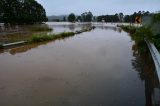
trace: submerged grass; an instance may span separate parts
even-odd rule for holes
[[[47,35],[33,35],[29,41],[30,42],[40,42],[44,41],[53,40],[53,36]]]
[[[77,34],[89,31],[95,28],[96,27],[92,27],[90,28],[84,29],[74,32],[64,32],[57,34],[50,34],[44,33],[38,34],[34,34],[28,39],[23,41],[27,42],[26,43],[26,44],[37,43],[45,42],[50,41],[57,40],[58,39],[62,39],[73,36],[76,34]],[[2,48],[3,50],[3,45],[0,44],[0,48]]]
[[[45,34],[41,35],[33,35],[28,41],[29,43],[40,42],[54,40],[59,39],[71,36],[74,36],[76,34],[73,32],[62,32],[64,33],[57,34],[53,34],[49,35]]]
[[[66,37],[71,36],[76,34],[73,32],[62,32],[62,33],[55,35],[57,36]]]
[[[95,27],[90,27],[92,28],[85,29],[79,30],[81,31],[71,32],[64,32],[57,34],[52,34],[48,35],[48,34],[37,35],[33,35],[28,41],[29,43],[40,42],[54,40],[59,39],[63,39],[67,37],[74,36],[76,34],[77,34],[89,31],[93,29],[95,29]]]

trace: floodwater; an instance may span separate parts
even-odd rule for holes
[[[45,23],[47,24],[36,25],[38,24],[34,25],[23,25],[5,26],[4,24],[0,24],[0,44],[10,43],[14,42],[19,41],[30,39],[30,37],[34,34],[47,34],[45,33],[50,34],[55,34],[63,32],[74,32],[78,30],[81,30],[87,28],[91,26],[91,23],[67,23],[69,22],[63,23],[58,23],[54,22],[54,24],[50,22]],[[38,32],[34,30],[41,27],[48,27],[54,29],[50,32]]]
[[[135,49],[135,43],[127,33],[118,28],[113,27],[101,26],[96,26],[98,27],[94,30],[80,34],[61,40],[57,40],[53,42],[48,42],[37,44],[27,45],[10,49],[2,50],[1,49],[0,56],[0,106],[152,106],[152,104],[158,104],[160,101],[158,93],[160,93],[159,89],[159,85],[155,76],[154,67],[153,63],[151,59],[148,55],[144,55],[143,57],[136,55],[137,51]],[[55,28],[59,31],[66,27],[60,25]],[[54,23],[49,23],[53,24],[54,27]]]
[[[87,28],[91,26],[91,23],[74,23],[64,22],[66,23],[60,22],[54,22],[54,24],[51,22],[47,22],[47,23],[49,26],[50,27],[54,30],[50,33],[54,33],[69,32],[74,32],[78,30],[81,30]]]

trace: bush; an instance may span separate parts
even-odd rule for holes
[[[74,32],[63,32],[59,34],[56,36],[61,36],[65,37],[74,35]]]
[[[37,35],[33,35],[28,41],[28,43],[40,42],[54,40],[59,39],[63,39],[67,37],[74,36],[76,32],[75,33],[73,32],[61,32],[63,33],[55,34],[51,34],[49,35],[45,34]],[[84,32],[92,29],[85,29],[78,32]]]
[[[137,28],[136,32],[132,35],[135,35],[132,37],[136,40],[144,40],[144,38],[148,39],[148,40],[152,41],[152,37],[153,35],[151,30],[149,29],[151,28],[145,27],[139,27],[141,28]]]
[[[47,41],[54,40],[67,37],[72,36],[74,36],[74,32],[64,32],[59,34],[46,35],[48,34],[40,35],[33,35],[29,41],[27,42],[40,42]]]
[[[138,28],[133,27],[129,26],[120,26],[124,31],[129,32],[133,35],[132,38],[141,45],[141,48],[143,43],[144,43],[144,39],[146,39],[153,43],[154,43],[158,50],[160,50],[160,26],[159,28],[160,22],[160,13],[158,13],[154,14],[151,18],[151,22],[150,23]]]
[[[123,30],[131,34],[134,34],[136,31],[136,27],[132,26],[127,26],[121,25],[123,26],[120,26]]]
[[[48,35],[33,35],[31,39],[30,38],[30,42],[41,42],[46,41],[53,40],[54,36],[53,38],[53,34],[52,36]]]

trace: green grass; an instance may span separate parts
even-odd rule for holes
[[[49,35],[33,35],[29,41],[30,42],[41,42],[46,41],[53,40],[54,37]]]
[[[52,40],[61,39],[71,36],[74,36],[75,35],[74,32],[62,32],[64,33],[57,34],[53,34],[49,35],[45,34],[41,35],[34,35],[27,41],[32,43],[37,42],[50,41]]]
[[[144,38],[148,40],[153,43],[154,43],[158,50],[160,50],[160,33],[156,34],[154,34],[154,33],[150,27],[140,27],[140,29],[139,27],[133,35],[134,40],[139,41],[143,41],[144,39]]]
[[[158,50],[160,50],[160,34],[154,34],[151,28],[152,27],[146,27],[144,26],[136,28],[137,27],[129,26],[120,26],[124,31],[128,32],[132,35],[132,39],[134,40],[140,44],[144,43],[144,39],[146,39],[153,43],[154,43]]]
[[[79,31],[75,32],[64,32],[57,34],[51,34],[49,35],[45,34],[37,35],[33,35],[28,41],[28,43],[41,42],[45,41],[49,41],[59,39],[63,39],[67,37],[74,36],[77,32],[77,34],[80,33],[89,31],[93,29],[94,28],[86,28],[88,29],[83,29]]]
[[[123,30],[131,34],[134,34],[136,31],[136,27],[132,26],[127,26],[121,25],[123,26],[120,26]]]
[[[66,37],[71,36],[75,34],[74,32],[62,32],[62,33],[55,35],[57,36]]]

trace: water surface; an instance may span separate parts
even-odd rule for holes
[[[141,61],[139,56],[135,55],[135,51],[132,47],[136,44],[132,41],[130,36],[118,28],[100,26],[90,32],[86,32],[63,40],[59,40],[52,42],[37,44],[27,45],[11,49],[1,51],[0,56],[0,102],[0,106],[150,106],[153,92],[152,94],[153,89],[158,89],[159,91],[156,81],[155,82],[153,63],[151,62],[147,72],[146,71],[142,71]],[[147,73],[150,72],[149,78]],[[152,81],[156,83],[153,84]]]

